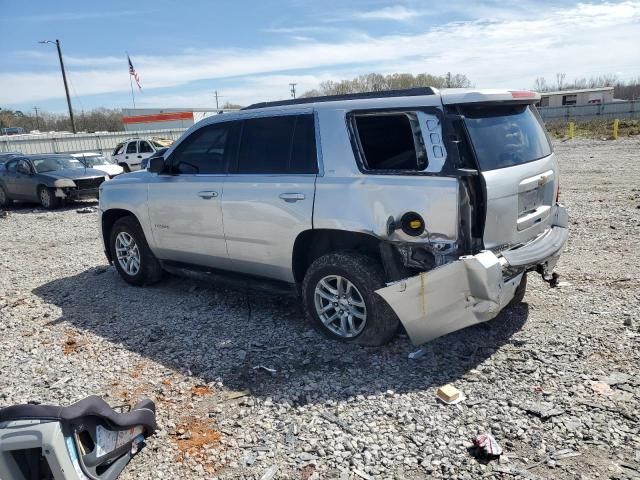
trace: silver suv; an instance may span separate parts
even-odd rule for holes
[[[540,96],[530,91],[416,89],[255,104],[241,111],[210,117],[192,126],[162,157],[151,159],[148,170],[118,177],[100,187],[100,222],[106,255],[126,281],[137,286],[159,281],[164,270],[184,269],[220,273],[229,279],[257,279],[297,290],[313,325],[330,338],[376,346],[392,339],[401,321],[413,342],[417,344],[496,316],[507,304],[523,300],[528,271],[536,271],[552,284],[557,277],[552,272],[568,237],[566,209],[558,203],[558,164],[535,105]]]

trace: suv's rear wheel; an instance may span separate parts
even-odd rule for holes
[[[136,286],[155,283],[162,278],[162,267],[150,249],[140,226],[135,218],[128,216],[117,220],[111,229],[109,245],[111,253],[111,257],[118,272],[125,281]]]
[[[372,258],[356,253],[331,253],[323,256],[314,261],[306,273],[302,289],[304,305],[314,327],[329,338],[366,345],[381,345],[391,340],[397,331],[399,320],[390,307],[375,291],[385,286],[385,279],[382,267]]]
[[[515,291],[513,299],[508,303],[511,305],[515,305],[523,302],[526,293],[527,283],[527,272],[525,272],[522,277],[521,281]]]

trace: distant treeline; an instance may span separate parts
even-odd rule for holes
[[[5,127],[21,127],[27,132],[34,130],[38,130],[42,132],[57,131],[72,131],[68,114],[64,113],[52,113],[39,111],[37,117],[34,111],[26,112],[18,110],[8,110],[2,109],[0,112],[0,128]],[[123,131],[122,112],[118,109],[97,108],[88,112],[74,111],[75,122],[77,131],[95,132],[96,131]]]
[[[473,86],[465,74],[453,74],[449,73],[442,75],[434,75],[423,73],[415,75],[408,73],[399,73],[384,75],[377,73],[370,73],[365,75],[361,75],[351,80],[329,81],[321,82],[318,88],[310,90],[304,93],[301,97],[311,97],[327,95],[341,95],[353,93],[371,92],[402,89],[421,87],[434,87],[438,88],[457,87],[469,87]]]
[[[614,98],[626,100],[636,100],[640,99],[640,77],[628,81],[620,80],[616,74],[607,74],[588,78],[579,78],[572,81],[566,81],[566,73],[557,73],[555,81],[549,82],[543,77],[536,78],[533,89],[539,92],[546,92],[560,90],[564,90],[581,89],[603,87],[614,87]]]

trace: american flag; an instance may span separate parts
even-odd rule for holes
[[[140,90],[142,89],[139,76],[134,67],[129,56],[127,55],[129,66],[129,74],[134,77],[135,80],[137,85]]]

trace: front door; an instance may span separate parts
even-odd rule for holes
[[[15,191],[14,198],[20,199],[33,200],[38,198],[37,187],[37,183],[34,176],[34,170],[27,160],[23,159],[20,159],[17,166],[14,187]]]
[[[219,123],[202,127],[191,134],[176,146],[167,158],[168,168],[166,173],[155,174],[149,185],[148,198],[148,206],[156,253],[161,259],[217,268],[227,268],[229,262],[224,235],[221,202],[226,171],[228,151],[226,146],[231,136],[232,125],[228,123]]]
[[[312,228],[312,218],[317,168],[314,121],[313,113],[304,114],[256,118],[243,120],[237,158],[225,183],[222,205],[227,245],[233,269],[244,273],[293,282],[292,255],[295,240],[299,233]]]

